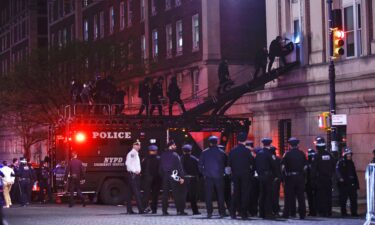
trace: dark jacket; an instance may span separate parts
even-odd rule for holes
[[[204,177],[215,178],[221,178],[224,176],[226,163],[227,163],[227,157],[225,153],[219,147],[215,146],[211,146],[203,151],[201,154],[199,161],[199,167],[200,171]]]
[[[353,161],[351,160],[346,160],[344,157],[337,162],[336,169],[336,174],[338,178],[339,182],[339,186],[342,185],[347,185],[352,186],[357,189],[359,189],[359,183],[357,175],[355,166]],[[340,179],[343,179],[343,182],[340,181]]]
[[[184,171],[185,171],[186,175],[194,176],[198,177],[200,175],[199,168],[199,160],[195,156],[188,154],[186,154],[182,156],[181,159]]]
[[[266,51],[267,50],[261,49],[256,53],[255,60],[255,64],[258,65],[267,65],[268,60],[267,62],[268,52]]]
[[[292,173],[296,174],[297,172],[299,175],[303,175],[305,170],[305,166],[307,165],[307,160],[306,162],[305,154],[297,148],[292,148],[291,150],[286,153],[285,154],[282,160],[282,163],[285,167],[285,171],[287,176]]]
[[[142,162],[141,167],[142,165],[142,172],[145,177],[159,177],[160,158],[160,156],[156,155],[148,155]]]
[[[316,160],[316,168],[315,168],[317,179],[322,178],[320,177],[330,178],[332,177],[335,169],[335,163],[334,159],[330,153],[325,150],[318,152]]]
[[[143,82],[139,84],[138,97],[144,99],[148,99],[150,94],[150,86],[148,82],[149,81],[143,81]]]
[[[168,90],[167,95],[168,96],[170,100],[175,100],[180,99],[181,90],[180,89],[177,84],[178,83],[173,82],[168,86]]]
[[[65,172],[65,181],[69,177],[76,179],[83,180],[85,179],[84,168],[82,163],[79,159],[73,158],[69,163]]]
[[[257,154],[255,160],[255,164],[256,170],[259,176],[270,175],[274,176],[272,177],[277,177],[277,173],[276,156],[274,156],[268,148],[262,148]]]
[[[22,179],[28,179],[32,180],[34,179],[34,175],[31,167],[25,164],[20,164],[20,165],[17,171],[16,172],[16,176],[17,176]]]
[[[161,155],[160,160],[160,164],[159,171],[161,176],[170,176],[172,173],[172,171],[177,170],[180,177],[184,177],[185,175],[180,159],[180,158],[177,153],[173,151],[167,150]]]
[[[315,155],[313,156],[309,156],[308,159],[306,173],[306,185],[310,187],[316,187],[317,176],[316,171],[316,157]]]
[[[151,90],[150,98],[152,102],[154,102],[158,103],[163,96],[163,88],[161,82],[157,81],[159,82],[154,83]]]
[[[279,55],[282,51],[282,47],[281,43],[277,40],[276,39],[272,41],[269,48],[269,55],[272,56]]]
[[[227,81],[229,78],[229,73],[228,64],[226,62],[222,62],[219,64],[218,71],[218,75],[220,82]]]
[[[231,168],[232,174],[232,176],[242,176],[247,174],[249,175],[255,166],[254,165],[254,159],[249,149],[247,149],[244,145],[240,144],[239,145],[232,149],[229,154],[228,164]]]

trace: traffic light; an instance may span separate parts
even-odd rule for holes
[[[331,126],[330,119],[330,113],[328,112],[323,112],[319,114],[318,121],[319,127],[320,129],[328,131],[329,130]]]
[[[343,46],[344,46],[345,33],[344,31],[339,29],[340,28],[334,28],[332,29],[333,43],[333,56],[334,58],[338,58],[343,55],[344,55],[345,51]]]

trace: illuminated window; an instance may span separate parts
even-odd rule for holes
[[[182,55],[183,51],[183,33],[182,20],[180,20],[176,22],[176,55]]]
[[[152,31],[152,49],[153,59],[155,60],[158,56],[158,33],[156,29]]]
[[[84,40],[87,41],[88,41],[89,34],[88,21],[86,18],[84,21],[83,27],[84,31]],[[60,30],[59,32],[59,47],[60,45]]]
[[[98,39],[99,35],[99,30],[98,21],[98,17],[96,13],[93,18],[94,35],[94,40]]]
[[[125,15],[126,9],[125,4],[126,3],[122,2],[120,4],[120,30],[123,30],[125,27]]]
[[[175,7],[181,6],[181,0],[175,0]]]
[[[171,9],[171,0],[165,0],[165,10],[167,10]]]
[[[100,13],[100,31],[99,29],[100,34],[100,38],[104,38],[105,30],[104,17],[104,13],[102,10]]]
[[[199,27],[199,15],[197,14],[192,17],[192,32],[193,38],[192,36],[193,44],[193,51],[195,50],[199,50],[199,38],[200,34]]]
[[[142,55],[141,55],[143,60],[146,60],[147,55],[146,54],[146,40],[145,35],[142,35],[141,38],[141,51]]]
[[[113,34],[114,30],[115,22],[115,15],[114,8],[115,7],[111,6],[109,12],[110,12],[109,15],[110,26],[109,29],[110,27],[109,32],[111,34]]]
[[[132,26],[133,13],[132,9],[133,3],[132,5],[133,1],[132,0],[128,0],[128,4],[127,8],[128,12],[128,27]]]
[[[170,24],[166,25],[166,56],[167,58],[171,58],[172,56],[173,41],[172,38],[172,26],[173,25]]]
[[[343,11],[343,28],[346,33],[345,44],[345,49],[346,57],[354,57],[362,55],[362,43],[361,38],[362,40],[361,13],[361,4],[353,4],[353,1],[344,0],[343,3],[344,6]]]
[[[141,9],[140,10],[141,16],[140,14],[141,18],[141,20],[142,22],[145,18],[145,0],[140,0]]]

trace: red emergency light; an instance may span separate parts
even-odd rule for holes
[[[80,143],[82,143],[86,141],[86,137],[85,133],[81,132],[77,132],[75,135],[75,139],[74,137],[75,142]]]

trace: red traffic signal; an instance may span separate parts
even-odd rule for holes
[[[333,57],[336,58],[337,58],[345,54],[344,46],[345,42],[344,43],[345,36],[345,32],[337,28],[333,28],[332,33],[333,31]]]

